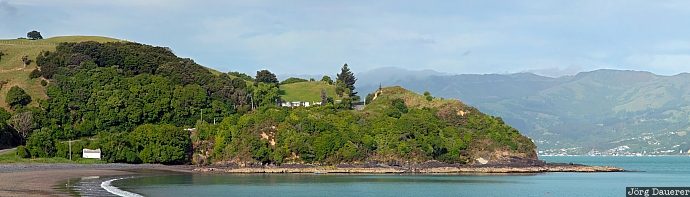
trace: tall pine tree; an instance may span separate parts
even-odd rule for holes
[[[347,64],[344,64],[342,68],[341,69],[341,73],[337,75],[337,81],[339,81],[343,83],[344,87],[350,90],[350,95],[348,96],[354,96],[358,93],[354,91],[355,89],[354,85],[357,79],[356,78],[353,73],[349,69]]]

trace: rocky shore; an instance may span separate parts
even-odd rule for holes
[[[374,174],[391,174],[414,173],[444,174],[449,173],[533,173],[556,172],[621,172],[626,171],[621,168],[605,166],[591,166],[575,164],[571,164],[549,163],[551,164],[529,165],[517,165],[511,164],[489,165],[457,165],[453,164],[421,165],[413,165],[404,167],[398,166],[376,165],[367,164],[365,165],[358,165],[344,164],[333,166],[300,165],[298,166],[264,166],[242,167],[232,166],[200,167],[196,168],[192,171],[203,173],[300,173],[314,173],[318,174],[335,173],[351,173]]]

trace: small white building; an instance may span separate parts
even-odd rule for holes
[[[88,149],[83,149],[83,152],[82,157],[84,158],[88,158],[101,159],[101,149],[94,149],[96,150]]]

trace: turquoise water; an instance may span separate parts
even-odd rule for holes
[[[605,165],[621,167],[634,172],[598,173],[553,173],[506,175],[349,175],[281,174],[223,175],[208,175],[198,174],[145,177],[115,181],[114,185],[126,190],[148,196],[327,196],[331,197],[344,196],[470,196],[625,196],[625,187],[636,186],[690,186],[690,157],[673,156],[657,157],[592,157],[579,156],[575,157],[542,157],[541,159],[551,162],[578,163],[593,165]]]

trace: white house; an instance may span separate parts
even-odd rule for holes
[[[83,152],[82,157],[84,158],[88,158],[101,159],[101,149],[94,149],[96,150],[88,149],[83,149]]]

